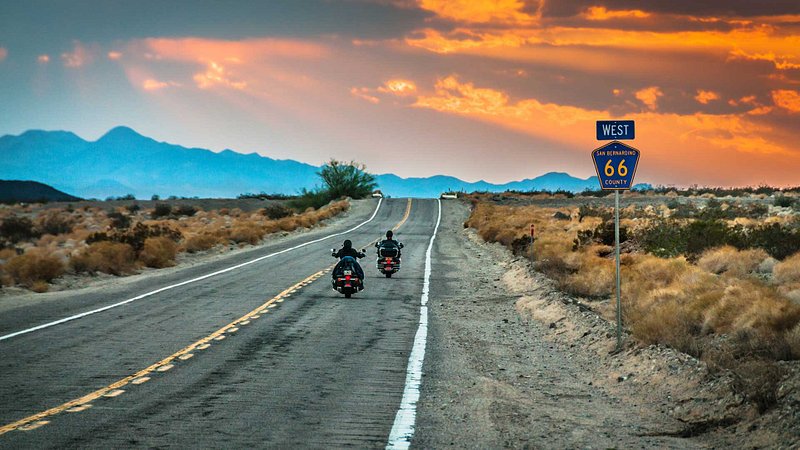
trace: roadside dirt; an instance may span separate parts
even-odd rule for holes
[[[528,261],[516,258],[498,244],[487,244],[462,225],[468,214],[468,207],[460,202],[446,202],[432,272],[440,274],[431,294],[429,343],[414,445],[419,448],[691,448],[797,448],[800,435],[797,425],[798,385],[785,384],[781,407],[762,417],[751,416],[723,374],[711,377],[703,362],[665,347],[636,348],[628,341],[623,351],[616,353],[614,327],[585,306],[561,293],[544,277],[530,270]]]

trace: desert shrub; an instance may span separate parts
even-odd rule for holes
[[[40,237],[41,233],[36,229],[32,221],[29,218],[12,215],[5,218],[0,225],[0,237],[12,243],[29,240]]]
[[[139,260],[148,267],[159,268],[174,266],[177,252],[177,244],[172,240],[163,236],[145,238],[143,249],[139,255]]]
[[[273,194],[268,194],[263,191],[257,194],[249,193],[240,194],[236,197],[239,199],[249,199],[272,200],[286,200],[290,198],[289,195],[277,193]]]
[[[93,274],[100,272],[116,275],[123,275],[131,273],[135,270],[136,255],[132,246],[125,243],[106,241],[99,241],[90,244],[88,247],[77,253],[72,255],[69,263],[71,268],[77,273],[87,272]]]
[[[578,231],[574,244],[573,249],[576,250],[580,247],[595,244],[599,244],[609,246],[615,245],[615,225],[613,221],[605,221],[594,229]],[[620,226],[620,243],[624,242],[628,240],[628,230],[625,226]]]
[[[718,220],[697,220],[688,224],[683,233],[686,244],[686,250],[687,256],[696,257],[707,249],[725,245],[741,245],[736,229],[729,227],[725,222]]]
[[[263,237],[265,233],[264,230],[254,223],[244,222],[238,224],[231,229],[229,236],[230,240],[236,243],[245,243],[253,245],[258,243]]]
[[[110,226],[115,229],[125,229],[129,228],[131,224],[131,217],[120,212],[113,211],[108,213],[107,216],[111,221]]]
[[[577,261],[576,271],[568,275],[560,281],[561,288],[567,292],[576,295],[586,297],[606,297],[612,294],[615,289],[615,265],[613,260],[597,256],[597,251],[602,248],[597,246],[588,249],[580,255]],[[606,248],[601,251],[607,251]]]
[[[136,203],[131,203],[133,204],[130,204],[125,207],[128,212],[129,210],[129,213],[133,214],[137,212],[141,209],[140,205]]]
[[[220,243],[218,237],[212,234],[206,232],[190,236],[184,241],[183,246],[185,250],[190,253],[193,253],[210,249]]]
[[[705,251],[700,257],[697,263],[698,266],[712,273],[719,274],[726,274],[738,277],[745,277],[756,271],[761,263],[770,256],[762,249],[756,249],[740,250],[731,246],[724,246]]]
[[[170,216],[172,213],[172,209],[170,205],[163,203],[157,203],[151,213],[151,217],[155,219]]]
[[[309,208],[319,209],[329,203],[332,198],[329,192],[321,189],[309,190],[303,189],[299,196],[289,201],[288,205],[296,211],[301,212]]]
[[[797,253],[792,256],[787,258],[783,261],[775,265],[773,271],[774,281],[781,284],[796,283],[800,282],[800,253]]]
[[[103,241],[108,241],[122,243],[130,245],[134,249],[136,256],[140,254],[144,248],[146,239],[152,237],[157,237],[162,236],[170,239],[176,242],[180,240],[182,236],[181,232],[163,224],[154,224],[148,225],[138,222],[133,227],[122,230],[112,230],[106,233],[94,233],[87,238],[86,242],[90,244]]]
[[[606,221],[613,220],[613,211],[612,209],[600,206],[595,206],[588,204],[581,204],[578,210],[578,214],[579,222],[582,222],[585,217],[598,217]]]
[[[63,262],[58,258],[46,254],[42,251],[33,250],[21,255],[16,256],[10,259],[4,266],[4,270],[13,278],[16,283],[30,287],[37,282],[49,282],[63,274],[65,269]]]
[[[75,224],[74,219],[67,213],[63,211],[53,209],[55,210],[50,210],[38,216],[35,222],[36,227],[39,233],[53,235],[66,234],[71,232]]]
[[[284,217],[290,216],[294,213],[291,209],[279,203],[273,203],[263,208],[261,212],[264,216],[274,220],[280,219]]]
[[[49,283],[43,280],[37,280],[32,283],[30,287],[30,290],[37,293],[43,293],[48,291],[49,289]]]
[[[775,197],[773,202],[774,206],[783,207],[793,207],[796,202],[795,198],[783,195],[779,195]]]
[[[782,226],[777,223],[772,223],[750,230],[746,234],[746,246],[762,248],[773,257],[779,259],[783,259],[800,251],[800,230]]]
[[[181,204],[175,208],[175,214],[179,216],[189,216],[189,217],[193,216],[198,212],[197,208],[191,205],[185,204]]]
[[[636,240],[642,246],[644,250],[656,256],[668,258],[677,256],[685,253],[686,247],[683,237],[683,229],[682,225],[679,221],[671,219],[662,219],[653,221],[647,226],[640,229],[636,234]]]

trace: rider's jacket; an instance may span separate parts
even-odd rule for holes
[[[351,247],[352,248],[343,248],[334,253],[333,256],[338,258],[342,258],[346,256],[350,256],[356,258],[362,258],[366,255],[362,253]]]

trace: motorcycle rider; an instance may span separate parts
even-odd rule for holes
[[[376,248],[380,248],[382,246],[393,246],[397,248],[397,256],[398,258],[402,255],[400,249],[404,247],[397,240],[393,239],[393,231],[389,229],[386,233],[386,238],[375,244]]]
[[[352,242],[349,240],[344,240],[342,248],[332,254],[335,257],[339,258],[340,260],[335,267],[332,273],[332,278],[336,278],[337,274],[342,270],[343,262],[343,257],[352,257],[354,261],[353,263],[356,274],[361,281],[361,289],[365,288],[364,281],[364,272],[357,260],[358,258],[362,258],[366,256],[365,254],[358,251],[352,247]]]

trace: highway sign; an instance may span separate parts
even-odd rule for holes
[[[600,184],[602,190],[629,190],[633,186],[633,182],[640,155],[639,150],[617,141],[614,141],[596,149],[592,152],[592,156]]]
[[[632,120],[615,120],[611,121],[596,121],[596,132],[597,140],[631,140],[635,139],[635,122]]]

